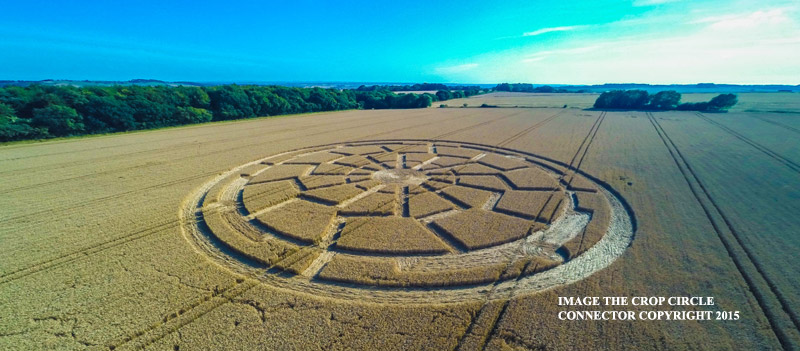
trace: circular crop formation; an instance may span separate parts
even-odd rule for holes
[[[271,156],[240,166],[211,180],[193,194],[180,211],[185,235],[203,252],[240,273],[248,274],[276,287],[340,298],[364,298],[386,302],[442,302],[481,298],[497,299],[543,290],[578,281],[609,265],[627,249],[633,236],[631,218],[617,197],[579,172],[528,153],[485,145],[446,141],[386,140],[345,143],[312,147]]]

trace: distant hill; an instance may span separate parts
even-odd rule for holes
[[[233,82],[229,81],[211,82],[201,82],[179,81],[172,82],[154,79],[134,79],[126,81],[59,80],[54,79],[36,81],[16,80],[0,80],[0,87],[9,86],[28,86],[34,84],[60,86],[73,86],[77,87],[96,86],[131,85],[144,86],[191,86],[204,87],[230,84],[266,86],[271,85],[306,88],[315,87],[345,89],[357,89],[362,86],[410,86],[416,83],[388,82],[309,82],[247,81]],[[655,85],[636,83],[609,83],[598,85],[529,84],[534,88],[547,86],[557,88],[559,92],[579,92],[600,93],[611,90],[621,90],[640,89],[653,93],[665,90],[673,90],[683,93],[732,93],[755,92],[800,92],[800,85],[744,85],[707,83],[663,85]],[[446,83],[447,87],[470,86],[477,86],[483,88],[495,88],[495,84]]]
[[[723,84],[706,83],[692,84],[657,85],[628,83],[608,83],[600,85],[552,85],[559,88],[574,91],[582,90],[586,92],[594,92],[599,93],[611,90],[621,90],[640,89],[653,93],[666,90],[674,90],[680,93],[733,93],[756,92],[800,92],[800,85],[745,85]]]

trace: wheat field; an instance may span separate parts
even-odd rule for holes
[[[0,349],[190,350],[195,349],[386,349],[473,350],[624,348],[647,349],[767,349],[800,347],[800,279],[797,275],[800,222],[800,114],[736,111],[721,115],[690,112],[610,112],[543,107],[539,108],[443,108],[336,112],[191,126],[128,134],[0,146]],[[714,296],[720,310],[741,310],[739,321],[630,322],[557,321],[557,296]],[[613,215],[613,204],[593,198],[607,192],[623,200],[632,221],[634,239],[617,260],[585,278],[546,290],[504,294],[483,291],[457,298],[419,299],[449,285],[506,287],[520,277],[551,272],[598,242]],[[510,256],[501,264],[484,264],[489,256],[501,253],[516,240],[547,231],[573,207],[592,214],[581,239],[556,244],[535,258]],[[219,177],[198,204],[211,231],[224,243],[208,253],[187,239],[180,213],[195,200],[189,196]],[[514,237],[486,237],[452,219],[472,211],[489,227],[502,223]],[[395,187],[390,179],[370,175],[395,168],[429,172],[428,179]],[[588,98],[565,95],[547,103],[514,96],[531,106],[585,105]],[[543,173],[531,172],[527,161],[495,154],[499,149],[535,157]],[[321,276],[349,295],[320,292],[316,283]],[[249,223],[276,232],[274,237],[247,236]],[[393,300],[388,291],[414,285],[419,292]],[[404,244],[389,241],[406,230],[416,233]],[[464,258],[442,268],[437,255]],[[389,172],[411,183],[417,172]],[[383,224],[397,229],[370,236]],[[239,270],[225,263],[240,255]],[[561,245],[569,250],[564,259],[556,253]],[[395,147],[395,140],[421,141]],[[312,153],[325,144],[342,146]],[[260,276],[280,269],[271,281]],[[240,201],[245,214],[232,210]],[[463,147],[480,144],[487,150]],[[579,203],[570,205],[572,192]]]

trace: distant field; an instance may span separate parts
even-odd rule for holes
[[[546,107],[559,108],[566,104],[570,107],[587,108],[591,107],[599,94],[565,94],[533,93],[496,92],[487,94],[472,96],[468,98],[456,99],[433,103],[432,107],[438,107],[442,104],[446,104],[450,107],[460,107],[466,103],[470,107],[477,107],[483,104],[491,105],[501,107]]]
[[[511,350],[516,349],[788,349],[800,347],[800,254],[800,105],[795,94],[740,94],[738,107],[725,115],[684,112],[608,112],[577,109],[592,106],[597,94],[546,94],[496,93],[443,102],[451,106],[490,104],[540,108],[375,110],[338,112],[274,119],[263,119],[70,140],[0,146],[0,349],[349,349]],[[740,321],[569,322],[556,320],[557,296],[713,296],[718,304],[712,309],[741,311]],[[633,217],[633,241],[607,267],[569,284],[539,290],[523,286],[529,277],[544,277],[567,264],[580,262],[613,224],[621,207],[603,197],[607,191],[628,204],[622,211]],[[576,193],[575,221],[586,227],[578,237],[558,237],[572,200],[567,193]],[[711,95],[684,94],[684,101],[707,100]],[[514,243],[537,253],[520,258]],[[745,112],[779,110],[787,113]]]
[[[395,91],[395,93],[400,94],[405,94],[409,93],[418,94],[426,94],[424,93],[432,94],[436,94],[437,91],[435,90],[429,90],[427,91]]]
[[[483,95],[478,95],[467,98],[450,100],[442,102],[435,102],[431,107],[439,107],[442,103],[452,107],[460,107],[466,103],[470,107],[477,107],[483,104],[493,105],[501,107],[561,107],[565,104],[569,107],[584,108],[592,107],[599,94],[588,93],[584,94],[558,94],[497,92]],[[739,103],[731,109],[731,112],[743,112],[747,111],[758,112],[787,112],[800,113],[800,94],[796,93],[738,93]],[[682,94],[682,102],[695,102],[708,101],[718,94],[692,93]]]

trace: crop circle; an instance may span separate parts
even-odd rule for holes
[[[240,273],[247,274],[272,286],[336,298],[364,298],[380,302],[417,303],[449,302],[480,298],[498,299],[540,291],[581,280],[612,263],[623,253],[633,238],[632,219],[618,197],[583,173],[530,153],[466,142],[413,140],[379,140],[323,145],[272,155],[235,168],[204,184],[189,197],[180,212],[184,234],[202,253]]]

